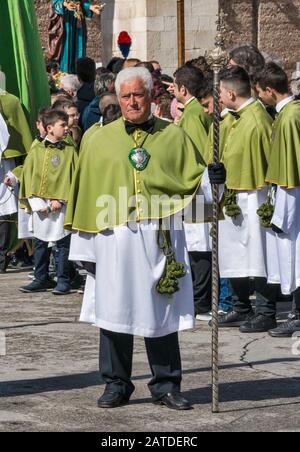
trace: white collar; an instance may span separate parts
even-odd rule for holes
[[[235,111],[238,112],[242,110],[249,105],[253,103],[256,99],[253,97],[252,97],[248,99],[244,104],[240,106],[238,110]]]
[[[287,98],[281,101],[276,105],[276,110],[278,114],[288,103],[289,103],[294,100],[295,100],[295,96],[293,95],[292,95]]]
[[[220,114],[221,118],[223,118],[230,112],[228,108],[224,108]]]
[[[189,99],[184,105],[185,108],[194,100],[197,98],[193,97]]]
[[[54,141],[48,137],[48,134],[43,140],[43,141],[47,141],[53,144],[59,143],[57,142],[59,141]]]

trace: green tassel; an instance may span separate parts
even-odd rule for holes
[[[171,297],[172,295],[180,290],[179,285],[178,278],[182,278],[186,275],[185,264],[177,262],[175,256],[172,246],[171,242],[170,231],[162,230],[160,222],[160,228],[158,232],[158,244],[160,248],[164,253],[167,258],[165,269],[163,275],[160,279],[156,287],[157,292],[163,295],[167,295]],[[163,238],[163,243],[160,243],[160,234]]]
[[[273,217],[274,213],[274,207],[271,203],[271,199],[272,198],[268,197],[267,202],[262,205],[257,211],[257,215],[260,217],[260,222],[262,227],[267,228],[271,228],[271,221]]]
[[[228,217],[236,218],[242,213],[240,208],[237,203],[237,199],[236,192],[235,190],[227,189],[226,187],[225,194],[225,201],[224,205],[225,209],[225,212]]]

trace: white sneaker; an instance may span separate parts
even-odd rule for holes
[[[209,322],[211,319],[212,321],[212,312],[209,312],[205,313],[196,315],[196,320],[200,321]]]

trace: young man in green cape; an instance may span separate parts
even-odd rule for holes
[[[78,233],[73,235],[70,254],[70,260],[90,262],[95,269],[88,279],[80,319],[101,328],[100,351],[100,366],[102,377],[106,384],[105,391],[98,401],[98,406],[102,408],[115,408],[128,402],[135,388],[131,380],[134,335],[144,336],[152,377],[149,387],[154,404],[163,404],[172,409],[185,410],[190,408],[190,404],[180,393],[182,374],[177,331],[193,328],[194,322],[193,290],[182,222],[182,210],[190,203],[202,184],[204,162],[188,135],[179,127],[151,116],[151,96],[153,85],[151,74],[144,68],[128,68],[119,73],[115,84],[123,117],[93,133],[83,146],[71,192],[65,226]],[[209,169],[211,183],[223,183],[225,179],[224,168],[220,165]],[[180,227],[175,228],[176,212],[180,218]]]
[[[226,168],[227,172],[224,215],[226,220],[220,222],[220,276],[229,279],[237,299],[234,303],[233,310],[224,316],[220,316],[220,327],[240,326],[240,331],[246,333],[267,331],[276,326],[276,302],[277,288],[267,284],[266,252],[266,232],[261,226],[257,211],[265,199],[268,191],[268,187],[265,181],[270,153],[270,140],[272,120],[260,102],[251,96],[251,86],[249,77],[246,71],[240,67],[236,66],[224,70],[221,74],[220,100],[234,117],[234,121],[229,132],[220,157]],[[256,313],[252,311],[250,299],[250,277],[255,278],[257,296]]]
[[[199,89],[205,82],[203,73],[195,67],[186,65],[178,69],[174,74],[174,93],[177,101],[184,105],[184,110],[179,125],[190,137],[201,155],[203,155],[207,144],[207,137],[212,121],[211,117],[205,113],[198,99],[198,93]],[[211,270],[212,266],[211,259],[211,248],[208,223],[190,224],[186,222],[184,226],[192,271],[195,309],[195,315],[198,320],[202,320],[209,316],[211,311]]]
[[[267,249],[268,255],[268,280],[274,284],[281,284],[282,294],[294,294],[294,308],[290,320],[268,333],[274,337],[289,337],[300,330],[300,217],[299,213],[300,197],[300,104],[289,91],[288,77],[284,70],[274,63],[269,63],[257,78],[257,90],[262,101],[269,105],[276,107],[277,116],[273,125],[271,152],[266,180],[275,187],[275,204],[273,216],[271,220],[272,228],[276,235],[275,244],[273,238],[273,234],[270,229],[267,234],[269,241]]]

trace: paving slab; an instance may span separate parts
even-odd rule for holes
[[[82,296],[76,293],[66,297],[55,297],[50,293],[26,295],[18,291],[18,287],[27,283],[27,273],[10,272],[0,276],[0,354],[4,352],[2,345],[6,342],[6,354],[0,357],[0,431],[33,431],[154,432],[179,432],[300,431],[300,339],[274,339],[265,334],[242,334],[236,329],[228,329],[220,331],[220,414],[211,414],[211,331],[206,323],[198,322],[195,330],[180,333],[183,368],[183,392],[194,404],[193,411],[177,412],[152,404],[147,386],[150,376],[143,338],[135,338],[133,378],[136,389],[129,405],[111,410],[100,410],[95,403],[103,390],[98,371],[99,330],[95,328],[78,322]],[[289,306],[283,304],[279,307],[283,319]]]

